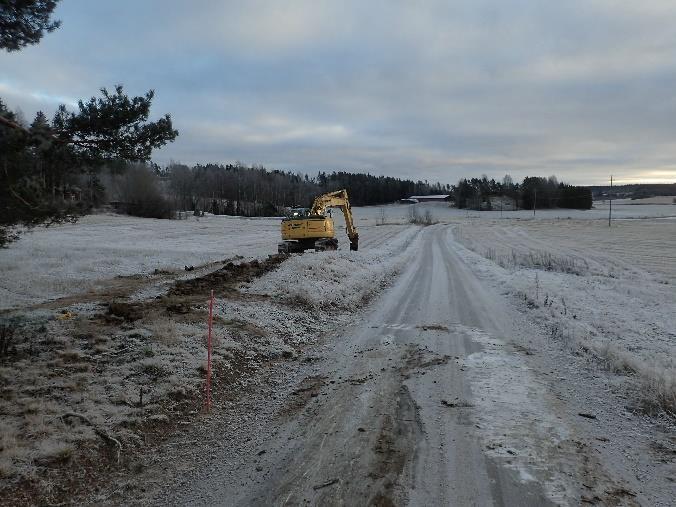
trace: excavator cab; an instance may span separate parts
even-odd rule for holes
[[[289,208],[286,212],[286,218],[302,218],[308,216],[310,209],[308,208]]]

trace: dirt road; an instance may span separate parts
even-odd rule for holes
[[[533,470],[504,466],[510,462],[487,453],[477,412],[483,409],[488,393],[477,391],[468,374],[470,360],[485,346],[475,339],[479,333],[487,340],[506,342],[515,331],[511,328],[512,317],[498,295],[486,289],[455,253],[449,226],[426,227],[420,234],[408,264],[395,283],[354,326],[331,338],[322,356],[263,434],[255,434],[212,452],[210,463],[189,486],[182,485],[170,494],[176,504],[231,505],[550,505],[552,494],[546,495],[544,483],[555,471],[566,467],[554,455],[546,456],[544,465],[532,456]],[[527,432],[533,421],[523,421]]]

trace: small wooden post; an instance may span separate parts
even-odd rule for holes
[[[209,412],[211,407],[211,366],[212,344],[212,329],[213,311],[214,295],[213,290],[211,290],[209,308],[208,327],[207,350],[207,366],[206,389],[206,396],[205,407],[207,412]]]
[[[613,177],[611,174],[610,178],[610,182],[609,201],[609,216],[608,223],[609,227],[611,227],[612,207],[612,193]]]

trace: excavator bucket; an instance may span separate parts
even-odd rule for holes
[[[350,250],[353,251],[358,251],[358,238],[354,238],[356,239],[350,241]]]

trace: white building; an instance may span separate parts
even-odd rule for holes
[[[451,196],[447,194],[441,194],[439,195],[434,195],[414,196],[410,196],[407,200],[412,200],[416,202],[446,202],[450,200]]]

